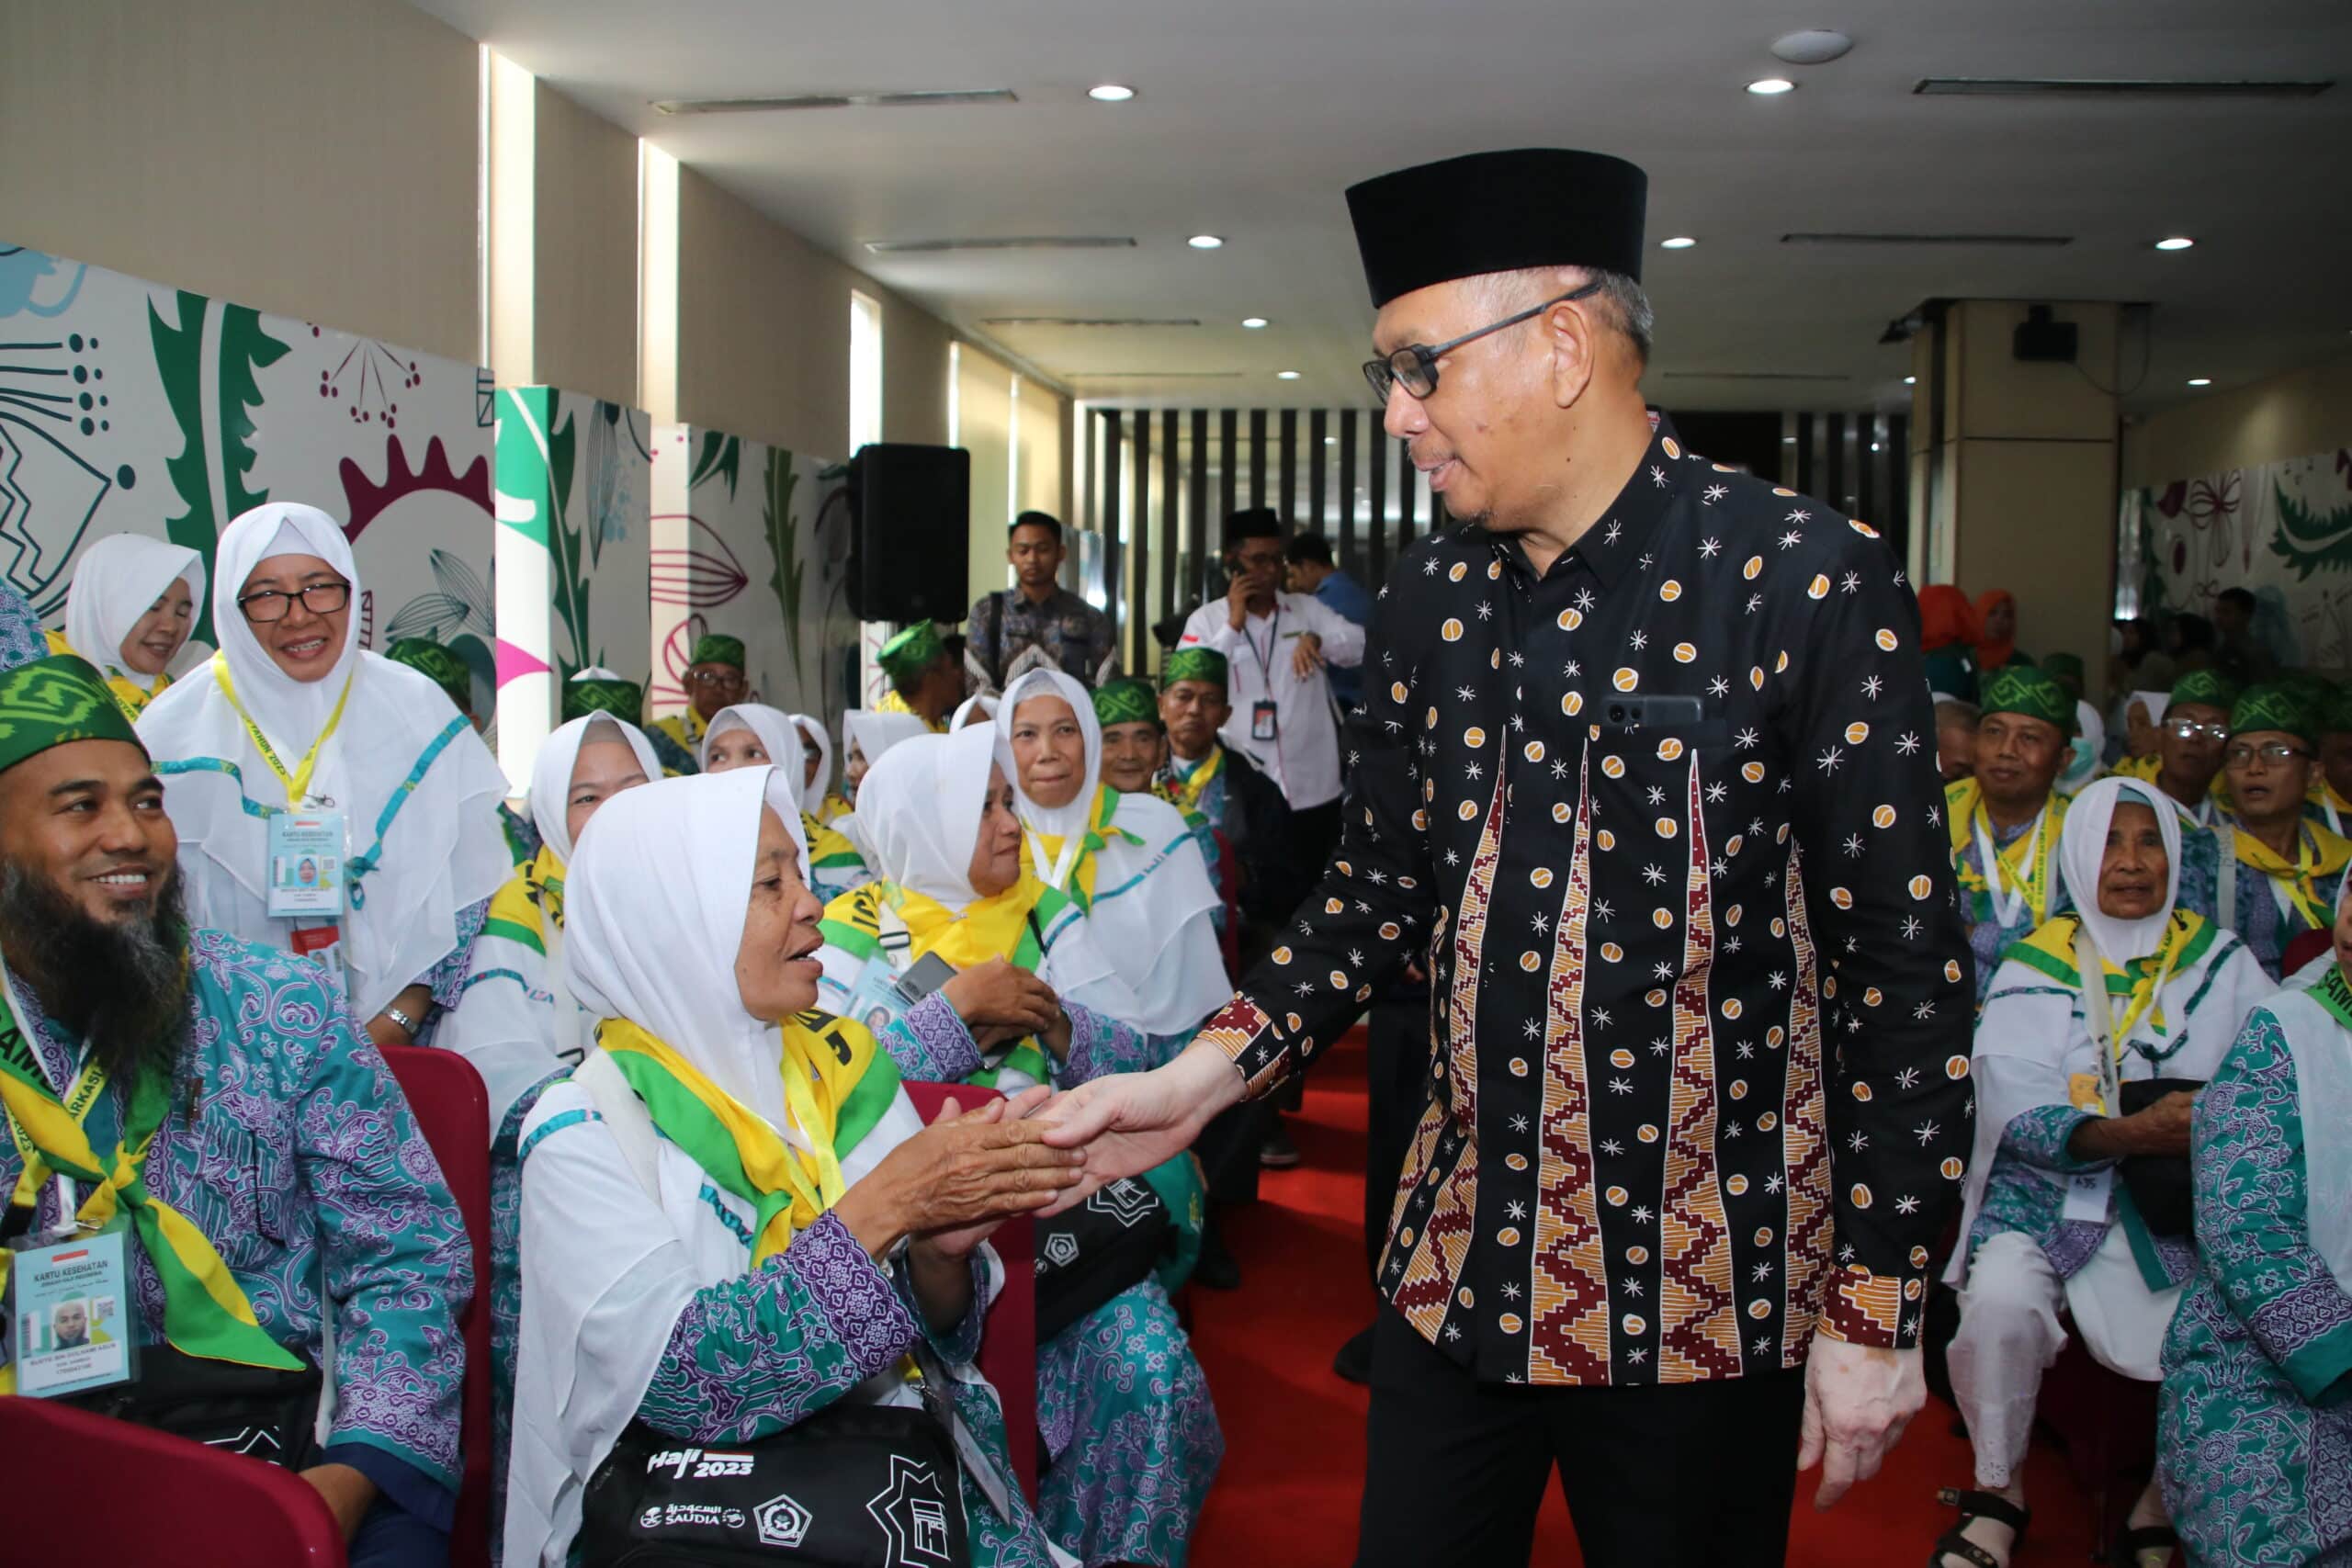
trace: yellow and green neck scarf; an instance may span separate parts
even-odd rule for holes
[[[2176,907],[2154,953],[2120,966],[2102,954],[2105,986],[2114,1023],[2114,1043],[2118,1050],[2144,1014],[2159,1040],[2169,1032],[2158,993],[2160,977],[2186,974],[2210,953],[2220,929],[2193,911]],[[2071,989],[2080,989],[2082,982],[2075,958],[2080,917],[2069,911],[2041,923],[2030,935],[2009,946],[2003,958],[2018,960]]]
[[[782,1075],[789,1119],[811,1147],[797,1148],[758,1114],[726,1092],[670,1045],[628,1020],[605,1020],[597,1030],[597,1041],[640,1099],[657,1128],[691,1158],[717,1186],[754,1207],[753,1264],[776,1255],[840,1199],[846,1187],[841,1163],[889,1111],[899,1087],[898,1069],[862,1025],[824,1015],[805,1014],[780,1026]]]
[[[492,898],[481,934],[498,936],[521,943],[544,955],[546,922],[551,920],[560,931],[562,927],[565,864],[550,847],[543,845],[530,863],[506,882]]]
[[[1979,782],[1972,777],[1946,785],[1947,824],[1954,868],[1960,886],[1972,896],[1977,921],[1996,917],[1999,906],[1987,874],[1999,877],[1999,892],[2023,896],[2025,908],[2036,927],[2048,919],[2053,888],[2052,863],[2067,805],[2066,797],[2052,792],[2044,806],[2039,824],[1993,853],[1991,867],[1979,867],[1973,853],[1979,825],[1988,844],[1994,840],[1994,829],[1985,811]]]
[[[2318,879],[2337,874],[2352,861],[2352,842],[2312,822],[2299,824],[2295,858],[2291,863],[2238,825],[2233,831],[2234,851],[2240,863],[2264,873],[2288,899],[2305,929],[2325,929],[2333,923],[2333,909],[2318,890]]]
[[[154,676],[152,689],[144,690],[124,676],[102,670],[94,664],[110,694],[126,719],[135,722],[149,704],[171,684],[171,677],[166,673]],[[79,657],[67,642],[62,632],[51,630],[44,634],[51,654]]]
[[[1066,893],[1083,911],[1091,909],[1095,896],[1099,852],[1116,840],[1141,847],[1144,841],[1138,835],[1114,826],[1120,793],[1099,784],[1089,816],[1089,826],[1082,838],[1075,863],[1069,874]],[[1059,863],[1067,842],[1065,836],[1023,832],[1023,877],[1043,876],[1046,869]]]
[[[813,872],[861,871],[864,866],[862,855],[847,837],[813,815],[804,811],[801,818]]]
[[[1210,785],[1221,773],[1226,753],[1221,744],[1213,744],[1209,757],[1186,773],[1171,755],[1167,764],[1154,778],[1154,793],[1183,813],[1189,821],[1203,815],[1201,802]]]
[[[156,1270],[164,1296],[164,1332],[171,1346],[193,1357],[294,1371],[305,1363],[270,1337],[224,1260],[197,1224],[146,1190],[142,1168],[154,1137],[168,1114],[172,1091],[168,1073],[144,1073],[128,1093],[120,1137],[103,1152],[91,1144],[85,1122],[107,1087],[106,1076],[93,1061],[62,1099],[51,1087],[16,1012],[13,994],[0,994],[0,1101],[25,1164],[11,1201],[18,1208],[34,1205],[41,1184],[56,1174],[79,1182],[84,1196],[74,1217],[86,1228],[101,1228],[127,1211],[133,1235]],[[13,1370],[0,1367],[0,1394],[13,1388]],[[0,1280],[4,1280],[8,1258],[0,1252]],[[6,993],[6,968],[0,966],[0,993]]]

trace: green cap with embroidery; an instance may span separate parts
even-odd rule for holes
[[[1224,654],[1204,647],[1179,647],[1168,656],[1164,669],[1164,682],[1169,685],[1182,681],[1195,681],[1225,688],[1228,686],[1228,661]]]
[[[2189,671],[2179,677],[2171,689],[2167,701],[2168,710],[2187,703],[2212,706],[2227,712],[2232,708],[2238,695],[2237,685],[2218,670],[2207,668]]]
[[[74,654],[50,654],[40,621],[25,600],[11,587],[0,582],[0,772],[52,747],[86,739],[119,740],[145,750],[99,672],[85,660]]]
[[[693,647],[690,665],[714,663],[729,665],[740,671],[746,669],[745,645],[741,638],[724,634],[707,633],[697,638]]]
[[[894,682],[910,681],[919,676],[944,655],[945,648],[934,623],[926,620],[910,626],[893,637],[878,650],[877,662]]]
[[[2257,731],[2281,731],[2315,745],[2317,739],[2316,715],[2293,689],[2281,682],[2251,686],[2239,695],[2231,712],[2230,728],[2233,737]]]
[[[640,686],[606,669],[592,666],[575,674],[563,687],[561,704],[562,720],[568,722],[597,713],[607,713],[635,725],[642,714],[643,695]]]
[[[443,689],[461,712],[470,712],[472,705],[472,673],[461,657],[437,641],[423,637],[405,637],[395,640],[385,649],[384,658],[418,671]]]
[[[1136,677],[1127,676],[1110,681],[1093,692],[1092,702],[1098,720],[1104,728],[1123,724],[1147,722],[1158,727],[1160,722],[1155,693],[1148,682]]]
[[[2052,724],[2070,739],[2076,728],[2075,701],[2044,670],[2011,662],[1984,678],[1980,688],[1980,710],[1984,716],[2004,712],[2019,714]]]

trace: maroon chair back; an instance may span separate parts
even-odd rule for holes
[[[450,1540],[451,1568],[489,1568],[492,1458],[490,1130],[487,1090],[478,1071],[459,1055],[432,1047],[390,1046],[381,1050],[458,1204],[470,1243],[475,1289],[458,1325],[466,1346],[466,1372],[462,1392],[461,1483]]]
[[[176,1568],[345,1568],[346,1555],[339,1529],[322,1496],[294,1473],[268,1463],[45,1400],[0,1396],[0,1454],[7,1455],[9,1495],[21,1505],[10,1509],[0,1555],[11,1562],[171,1563]],[[50,1506],[26,1506],[33,1499],[48,1499]]]
[[[990,1239],[1003,1264],[1006,1277],[1002,1293],[989,1314],[978,1362],[979,1370],[999,1393],[1004,1411],[1009,1449],[1016,1474],[1033,1504],[1037,1495],[1036,1359],[1034,1222],[1025,1215],[1001,1224]],[[945,1100],[952,1094],[965,1111],[1002,1096],[995,1090],[963,1085],[948,1085],[907,1081],[902,1086],[926,1124],[937,1119]]]
[[[2291,976],[2333,946],[2333,929],[2304,931],[2293,938],[2285,950],[2282,965],[2282,976]]]

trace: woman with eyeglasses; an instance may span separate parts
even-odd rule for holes
[[[2247,688],[2232,710],[2224,765],[2233,807],[2233,857],[2221,864],[2217,901],[2221,923],[2238,931],[2273,978],[2278,978],[2287,947],[2303,931],[2328,929],[2352,859],[2352,841],[2303,817],[2305,795],[2317,750],[2315,715],[2290,690],[2278,683]]]
[[[360,649],[355,606],[362,590],[343,527],[322,510],[277,502],[244,513],[219,538],[212,609],[220,651],[151,703],[137,728],[167,785],[189,920],[318,961],[345,984],[352,1009],[376,1044],[412,1043],[437,1009],[455,1005],[489,899],[514,872],[498,810],[507,781],[486,746],[428,677]],[[303,886],[291,872],[307,854],[319,863],[317,882]]]

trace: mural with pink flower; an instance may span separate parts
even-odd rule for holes
[[[2211,618],[2214,602],[2224,590],[2243,586],[2258,602],[2256,632],[2283,664],[2334,669],[2352,665],[2352,447],[2188,479],[2125,493],[2119,533],[2118,613],[2143,615],[2181,610]]]

